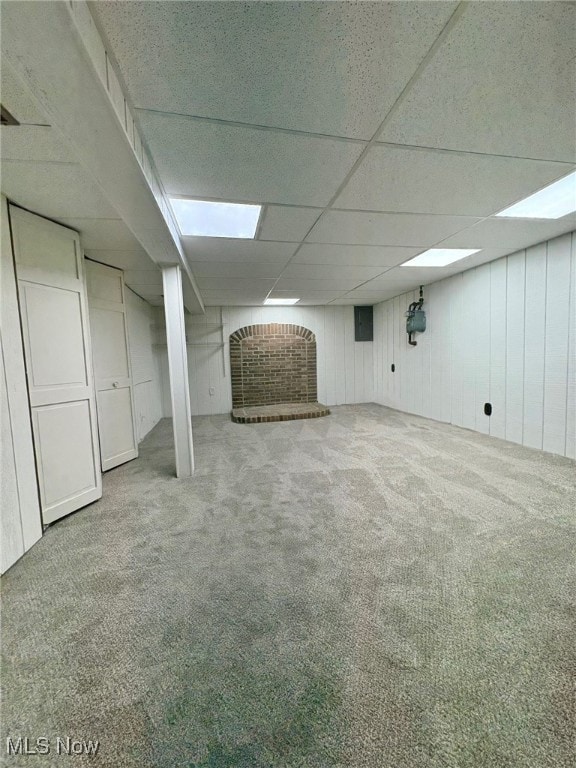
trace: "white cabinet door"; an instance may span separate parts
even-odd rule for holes
[[[101,475],[99,466],[96,416],[82,255],[77,234],[71,230],[11,205],[10,216],[14,247],[34,445],[43,522],[48,524],[100,498],[102,494]]]
[[[137,457],[138,453],[134,420],[133,391],[128,344],[123,271],[87,259],[85,263],[86,268],[94,373],[95,380],[102,470],[105,471]]]

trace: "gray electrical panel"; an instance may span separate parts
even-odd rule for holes
[[[373,341],[373,306],[354,306],[355,331],[355,342]]]

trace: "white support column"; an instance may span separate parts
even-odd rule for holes
[[[187,356],[181,271],[178,265],[162,267],[169,375],[174,438],[176,458],[176,476],[180,478],[191,476],[194,470],[193,446],[189,390]]]

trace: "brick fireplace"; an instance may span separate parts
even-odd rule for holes
[[[274,421],[325,415],[329,411],[322,406],[323,411],[319,412],[317,400],[316,356],[316,339],[313,332],[301,326],[291,324],[269,323],[242,327],[230,335],[230,351],[233,417],[237,421]],[[293,404],[306,404],[311,407],[295,408]],[[280,408],[288,404],[292,407]],[[255,418],[246,418],[252,414]]]

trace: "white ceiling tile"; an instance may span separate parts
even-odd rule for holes
[[[374,304],[402,294],[417,289],[419,284],[414,281],[410,282],[400,282],[396,281],[382,286],[376,290],[366,290],[362,287],[347,294],[342,298],[347,299],[350,303],[361,304]]]
[[[267,240],[293,242],[299,242],[304,238],[323,210],[319,208],[306,208],[272,205],[265,208],[264,217],[259,236],[260,240]]]
[[[51,218],[60,219],[65,217],[78,218],[117,218],[117,213],[106,201],[97,188],[88,178],[78,164],[27,162],[3,160],[2,165],[2,192],[14,202],[39,214]]]
[[[329,302],[330,306],[369,305],[373,305],[379,302],[381,299],[360,300],[355,298],[349,298],[344,296],[342,297],[338,297],[333,300]]]
[[[286,263],[294,253],[297,247],[297,243],[274,242],[265,242],[249,240],[241,240],[218,238],[205,238],[181,237],[182,243],[189,262],[208,261],[233,262]]]
[[[84,251],[87,257],[95,261],[124,270],[136,270],[149,269],[153,268],[153,262],[144,251],[104,250],[95,250],[89,249]]]
[[[360,154],[364,145],[356,142],[350,142],[234,126],[148,112],[139,112],[140,122],[166,193],[204,198],[208,197],[234,201],[320,206],[326,205]]]
[[[330,303],[335,299],[337,299],[340,294],[333,294],[329,295],[319,295],[307,297],[301,297],[297,305],[295,306],[321,306],[326,305]]]
[[[68,162],[72,159],[70,151],[59,141],[53,129],[46,126],[32,126],[22,125],[20,126],[3,126],[0,130],[0,144],[2,161],[9,160],[16,160],[46,162]]]
[[[191,268],[196,278],[207,277],[250,278],[277,278],[280,274],[283,268],[283,263],[231,262],[222,262],[199,261],[195,262],[189,262]]]
[[[135,106],[315,132],[370,138],[456,7],[456,2],[367,3],[235,3],[197,2],[145,3],[92,2],[92,9],[118,61]]]
[[[553,220],[518,220],[502,218],[493,218],[482,221],[472,227],[449,238],[442,242],[442,247],[465,248],[482,248],[516,250],[535,244],[576,229],[576,216],[566,216],[561,219]]]
[[[334,208],[345,208],[395,212],[431,213],[453,215],[488,216],[570,172],[571,166],[563,163],[396,147],[378,145],[371,148],[334,204]]]
[[[205,306],[261,306],[266,298],[268,291],[259,291],[255,290],[249,291],[209,290],[202,290],[201,294]]]
[[[282,274],[282,278],[291,278],[304,280],[311,279],[315,280],[336,279],[351,279],[359,282],[374,277],[383,271],[383,267],[359,266],[354,265],[350,266],[318,265],[313,264],[290,263]]]
[[[305,243],[294,257],[292,264],[318,264],[346,266],[350,265],[382,267],[382,269],[402,263],[420,251],[419,247],[411,248],[376,246],[323,244],[311,244]]]
[[[441,268],[417,268],[397,267],[367,283],[362,286],[362,290],[368,291],[392,288],[396,288],[408,290],[417,288],[420,285],[424,285],[432,283],[451,275],[469,268],[469,265],[465,265],[463,260],[461,266],[457,267],[453,265]]]
[[[98,219],[84,218],[75,218],[65,215],[56,218],[62,223],[73,228],[79,232],[82,246],[87,250],[134,251],[143,252],[142,246],[122,220],[114,218],[102,218]]]
[[[574,31],[576,23],[576,5],[568,2],[473,2],[468,4],[459,20],[388,122],[379,139],[386,141],[518,156],[574,161],[576,157],[574,118],[576,111],[576,71],[574,65]]]
[[[361,286],[359,288],[346,293],[342,298],[351,299],[360,299],[368,301],[373,300],[385,293],[387,289],[383,288],[368,290]]]
[[[349,295],[338,297],[330,302],[331,305],[337,305],[341,306],[345,305],[364,306],[374,305],[383,301],[395,295],[398,295],[398,292],[394,293],[389,291],[373,292],[373,294],[364,296],[362,295],[353,296]]]
[[[321,243],[400,246],[410,247],[429,246],[477,222],[478,218],[417,214],[390,214],[329,210],[323,214],[305,241]]]
[[[251,279],[211,277],[200,277],[196,280],[202,292],[206,290],[239,291],[248,291],[254,294],[260,293],[262,291],[268,292],[274,286],[275,280],[258,278]]]
[[[343,291],[333,290],[329,291],[325,290],[313,290],[307,288],[303,290],[298,291],[298,297],[302,300],[308,300],[329,301],[341,295]],[[281,290],[274,289],[270,295],[273,298],[297,298],[293,295],[293,291]]]
[[[276,284],[274,288],[275,291],[303,291],[342,291],[351,290],[363,281],[362,277],[358,279],[342,278],[312,279],[304,278],[291,278],[281,277]]]

